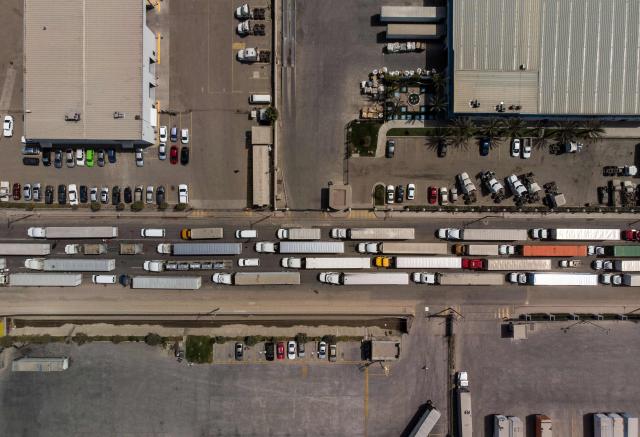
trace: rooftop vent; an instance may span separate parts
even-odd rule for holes
[[[76,122],[80,120],[80,113],[74,112],[76,113],[69,113],[65,114],[65,121],[72,121]]]
[[[114,112],[113,114],[113,118],[116,119],[121,119],[125,118],[125,114],[121,112]]]

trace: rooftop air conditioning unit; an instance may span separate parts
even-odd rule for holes
[[[69,113],[65,114],[65,121],[74,121],[76,122],[80,120],[80,113],[74,112],[76,113]]]
[[[125,114],[121,112],[114,112],[113,114],[113,118],[116,119],[118,119],[125,118]]]

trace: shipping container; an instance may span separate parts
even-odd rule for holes
[[[434,408],[428,408],[421,416],[418,422],[412,430],[408,435],[410,437],[428,437],[430,432],[432,431],[441,416],[440,412]]]
[[[616,257],[640,257],[640,245],[618,245],[614,246],[609,246],[605,248],[608,249],[607,253],[610,249],[611,256]]]
[[[462,259],[457,257],[394,257],[394,267],[400,269],[460,269],[462,265]]]
[[[134,255],[139,254],[143,252],[143,245],[139,243],[121,243],[120,246],[119,253],[122,255]]]
[[[278,238],[286,240],[321,240],[321,229],[317,228],[283,228],[278,230]]]
[[[458,430],[457,437],[473,437],[472,424],[472,415],[471,394],[467,388],[457,388],[457,402],[458,412],[457,416]]]
[[[35,259],[27,259],[25,262],[25,267],[37,270],[67,272],[107,272],[115,269],[115,259],[78,258],[39,258]],[[33,262],[28,264],[28,260]]]
[[[518,417],[512,416],[508,416],[509,426],[509,437],[524,437],[524,428],[522,420]]]
[[[604,229],[586,228],[582,229],[566,228],[559,228],[557,229],[549,229],[549,238],[555,240],[591,241],[605,241],[607,240],[616,241],[621,239],[621,233],[620,229]]]
[[[300,274],[297,272],[237,272],[233,276],[234,285],[244,286],[255,285],[296,285],[300,284]]]
[[[502,415],[494,415],[494,426],[493,437],[510,437],[509,422],[506,416]]]
[[[82,281],[82,274],[78,273],[74,274],[56,273],[14,273],[9,275],[9,285],[17,287],[72,287],[79,286]]]
[[[351,228],[347,229],[343,228],[336,228],[331,230],[331,237],[354,240],[411,240],[415,239],[415,228]]]
[[[37,255],[43,256],[51,254],[51,245],[44,243],[0,243],[0,255],[32,256]]]
[[[533,285],[548,286],[598,286],[598,274],[580,273],[528,273],[527,275],[529,284]]]
[[[493,285],[497,286],[505,284],[505,275],[501,273],[477,273],[473,272],[449,273],[439,273],[436,274],[436,283],[445,286],[449,285],[464,286],[472,286]]]
[[[552,270],[552,259],[528,258],[520,258],[514,257],[512,258],[493,258],[484,260],[484,269],[490,271],[527,271],[529,270],[538,271]]]
[[[426,23],[422,24],[392,24],[388,24],[386,30],[386,39],[411,40],[432,40],[441,38],[446,32],[444,24],[430,24]]]
[[[67,370],[69,367],[69,359],[66,357],[42,357],[38,358],[34,357],[26,357],[17,359],[12,362],[12,371],[42,372],[61,371]]]
[[[528,231],[525,229],[472,229],[466,228],[461,230],[460,239],[466,241],[524,241],[528,240]]]
[[[285,254],[309,253],[330,254],[339,254],[344,253],[344,242],[326,241],[283,241],[275,244],[279,246],[278,253]]]
[[[215,255],[238,255],[242,253],[242,243],[174,243],[172,246],[172,254],[178,256],[192,256]]]
[[[447,243],[425,243],[403,242],[380,242],[377,247],[377,251],[372,253],[391,254],[423,254],[444,255],[449,254],[449,251]]]
[[[499,256],[499,245],[490,245],[474,244],[470,244],[465,246],[464,253],[469,256]]]
[[[133,276],[131,282],[131,287],[134,289],[159,289],[194,290],[201,288],[201,277],[158,276]]]
[[[639,437],[639,426],[638,417],[634,415],[627,413],[620,413],[624,421],[625,437]]]
[[[612,437],[626,437],[624,434],[624,422],[623,417],[616,413],[607,413],[608,417],[611,418],[613,427],[613,432]]]
[[[520,247],[520,255],[527,257],[587,257],[587,245],[524,245]]]

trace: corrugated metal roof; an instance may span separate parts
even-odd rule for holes
[[[254,145],[252,148],[252,169],[253,205],[258,206],[265,206],[270,204],[269,198],[270,188],[269,154],[269,147]]]
[[[142,35],[145,18],[144,1],[136,0],[25,0],[24,26],[25,74],[25,137],[32,139],[54,139],[137,140],[142,138],[142,119],[136,120],[136,116],[142,117],[143,82]],[[80,121],[65,121],[65,114],[80,113]],[[124,113],[124,118],[114,118],[114,112]]]
[[[521,106],[520,113],[536,113],[538,106],[538,73],[534,71],[489,72],[481,71],[457,71],[454,77],[454,112],[483,113],[494,112],[496,105],[503,101],[506,106],[517,105]],[[470,106],[470,101],[477,101],[480,105],[474,108]]]
[[[474,94],[492,96],[494,101],[509,103],[521,97],[522,88],[505,86],[501,89],[493,88],[486,92],[480,90],[482,83],[490,85],[495,82],[488,78],[499,72],[518,71],[521,64],[526,66],[526,72],[538,72],[537,108],[523,107],[522,113],[558,114],[611,115],[639,114],[640,82],[640,33],[637,26],[640,21],[640,2],[628,0],[454,0],[453,30],[455,112],[487,112],[485,108],[469,109],[468,100],[471,76],[464,73],[476,70],[479,83],[474,89]],[[456,88],[458,82],[463,88]]]

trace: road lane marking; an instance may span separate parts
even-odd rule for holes
[[[157,31],[156,36],[157,45],[156,54],[157,64],[160,64],[161,62],[161,43],[160,45],[161,37],[161,33]]]

